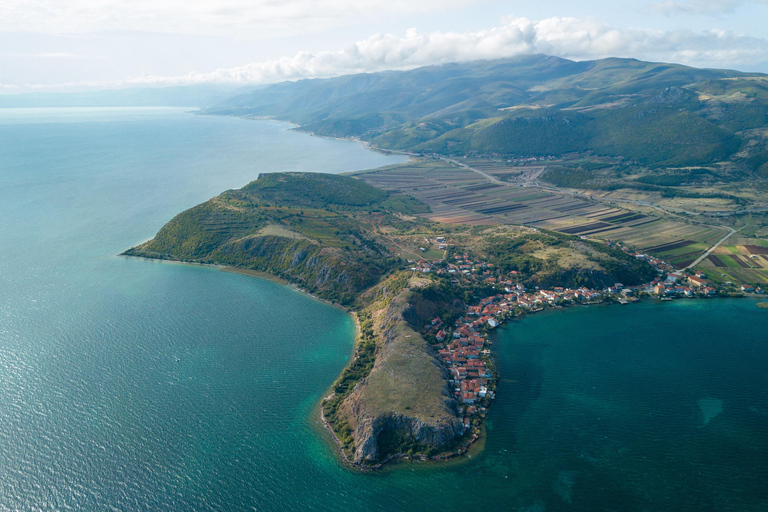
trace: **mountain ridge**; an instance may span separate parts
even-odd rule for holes
[[[515,58],[428,66],[406,71],[390,71],[276,84],[234,97],[204,111],[210,114],[271,117],[296,123],[302,130],[325,136],[363,139],[378,148],[448,155],[476,154],[522,156],[562,155],[569,153],[591,153],[654,166],[682,166],[711,164],[731,159],[757,137],[747,132],[768,126],[768,75],[716,69],[700,69],[674,64],[614,58],[578,62],[545,55],[532,55]],[[532,120],[538,125],[529,135]]]

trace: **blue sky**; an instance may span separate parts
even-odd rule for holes
[[[451,61],[503,57],[525,53],[546,53],[579,60],[612,56],[676,62],[691,65],[768,72],[768,0],[667,0],[548,2],[477,0],[103,0],[3,0],[0,4],[0,92],[21,92],[33,90],[70,90],[142,84],[179,84],[209,82],[266,83],[290,79],[413,67]]]

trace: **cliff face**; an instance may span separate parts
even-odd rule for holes
[[[211,256],[217,261],[266,272],[283,277],[324,298],[338,298],[339,294],[352,295],[372,285],[379,276],[378,269],[373,269],[361,262],[345,256],[342,251],[331,248],[325,248],[311,241],[290,238],[282,236],[267,235],[247,237],[229,242],[215,251]]]
[[[410,449],[422,452],[444,448],[465,432],[458,413],[458,404],[450,395],[444,370],[419,333],[413,330],[404,317],[413,308],[409,300],[414,295],[406,288],[397,294],[386,307],[376,312],[377,355],[375,365],[371,372],[342,403],[339,411],[351,428],[355,446],[353,462],[363,464],[374,463],[396,453]]]
[[[321,297],[346,304],[356,294],[375,283],[381,271],[332,248],[324,248],[310,241],[283,236],[265,235],[251,235],[245,237],[227,241],[207,253],[190,257],[173,249],[169,249],[156,239],[125,252],[126,255],[228,265],[272,274],[292,282]],[[168,239],[175,235],[163,233]]]
[[[429,423],[410,416],[395,413],[379,415],[374,417],[368,414],[363,406],[351,411],[359,421],[357,427],[353,432],[356,444],[353,461],[358,464],[366,464],[385,459],[389,455],[395,455],[382,449],[384,443],[382,438],[387,435],[387,447],[393,446],[397,441],[412,440],[410,444],[415,447],[440,449],[446,446],[463,433],[463,428],[458,418],[448,421]],[[361,400],[356,403],[362,405]]]

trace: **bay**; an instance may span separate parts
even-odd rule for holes
[[[346,313],[274,282],[202,267],[118,257],[117,253],[150,237],[175,214],[227,189],[243,186],[261,172],[288,170],[341,172],[403,161],[364,150],[360,145],[297,134],[281,123],[192,115],[181,109],[0,109],[0,510],[351,510],[444,510],[455,507],[494,510],[766,510],[768,506],[768,341],[768,315],[751,300],[715,300],[572,308],[542,313],[512,322],[495,333],[493,351],[503,378],[489,417],[485,449],[472,457],[440,465],[401,463],[376,473],[358,473],[341,466],[314,413],[317,402],[348,361],[354,326]]]

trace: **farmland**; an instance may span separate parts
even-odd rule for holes
[[[641,197],[596,191],[577,191],[541,184],[538,180],[546,170],[557,163],[542,159],[506,161],[483,158],[468,158],[457,161],[435,158],[421,158],[402,165],[361,172],[355,175],[371,184],[393,193],[405,193],[428,205],[431,211],[419,215],[438,222],[479,226],[520,225],[583,237],[618,240],[665,260],[680,269],[687,267],[729,232],[728,221],[732,226],[740,221],[737,217],[717,218],[700,214],[694,216],[673,206],[661,206],[649,200],[648,193]],[[768,253],[765,240],[754,238],[732,245],[721,246],[698,266],[702,268],[727,268],[732,281],[762,283],[768,281]],[[726,203],[722,198],[712,198],[713,204]]]
[[[748,282],[760,284],[768,284],[768,241],[761,239],[737,238],[733,244],[719,246],[707,259],[702,262],[701,266],[715,281],[722,282],[728,281],[735,282]]]

